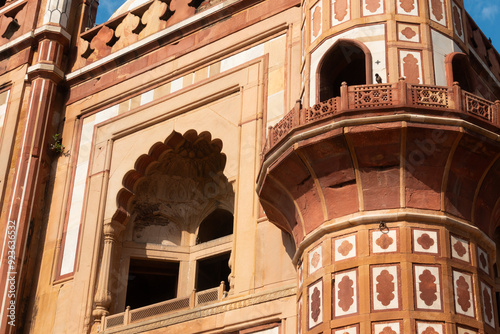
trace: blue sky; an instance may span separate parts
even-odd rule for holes
[[[112,13],[122,5],[125,1],[126,0],[100,0],[99,3],[98,11],[97,13],[96,24],[99,24],[103,23],[108,20]]]
[[[500,0],[464,0],[465,8],[487,37],[491,38],[496,49],[500,52],[500,29],[497,24],[500,20]],[[111,15],[125,0],[101,0],[99,6],[96,23],[100,24],[106,21]]]
[[[500,30],[499,26],[500,18],[500,0],[464,0],[465,8],[479,27],[482,30],[486,37],[491,39],[496,50],[500,52]]]

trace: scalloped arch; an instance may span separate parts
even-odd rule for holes
[[[209,172],[223,172],[226,162],[226,157],[222,150],[223,145],[221,139],[212,139],[210,132],[202,132],[199,134],[194,130],[189,130],[182,135],[174,130],[163,142],[158,142],[152,145],[152,146],[147,154],[143,154],[137,158],[133,169],[127,172],[124,176],[122,182],[123,187],[118,191],[116,199],[117,207],[112,219],[125,225],[133,208],[132,205],[138,185],[154,170],[159,166],[162,160],[169,153],[187,160],[202,162],[203,168],[195,169],[182,169],[181,173],[197,172],[203,174]]]

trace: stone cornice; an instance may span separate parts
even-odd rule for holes
[[[128,54],[147,49],[153,45],[153,47],[157,47],[159,41],[165,41],[173,38],[178,39],[178,32],[186,29],[190,30],[193,26],[195,30],[197,26],[201,27],[208,24],[211,22],[220,20],[228,15],[232,6],[237,6],[243,1],[239,0],[226,0],[226,1],[199,13],[180,22],[157,32],[142,39],[130,45],[81,68],[66,75],[66,79],[70,81],[74,80],[78,77],[98,68]],[[242,6],[245,8],[259,2],[259,0],[253,0]]]
[[[11,49],[14,53],[21,49],[33,44],[37,40],[44,38],[50,38],[56,40],[65,46],[68,46],[71,39],[70,34],[60,27],[49,25],[44,25],[13,40],[1,46],[0,47],[0,54],[4,53]]]
[[[42,63],[38,63],[28,68],[27,73],[28,79],[31,80],[38,76],[50,79],[57,83],[61,81],[64,77],[64,72],[56,66],[52,64]]]

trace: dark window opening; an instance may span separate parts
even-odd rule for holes
[[[473,89],[473,85],[471,83],[469,65],[467,61],[462,57],[458,56],[454,56],[452,60],[453,81],[458,82],[462,90],[474,93]]]
[[[229,289],[229,284],[228,277],[231,271],[228,264],[230,256],[230,253],[223,254],[212,257],[206,259],[198,260],[197,263],[196,285],[195,287],[196,291],[201,291],[217,287],[223,280],[225,283],[225,288],[227,292]]]
[[[177,290],[179,271],[179,262],[169,262],[156,260],[136,259],[130,259],[130,263],[126,299],[126,305],[134,309],[160,302],[177,297]]]
[[[366,63],[365,54],[361,48],[349,43],[341,43],[326,53],[323,60],[320,71],[320,88],[319,95],[320,101],[324,101],[340,95],[340,89],[342,82],[346,82],[349,86],[366,84]]]
[[[233,234],[233,216],[230,212],[221,209],[217,209],[214,211],[204,219],[200,225],[197,237],[196,244],[202,243],[219,238],[229,235]]]

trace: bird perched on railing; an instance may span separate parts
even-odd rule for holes
[[[383,83],[382,82],[382,79],[377,72],[375,75],[376,82],[379,84]]]

